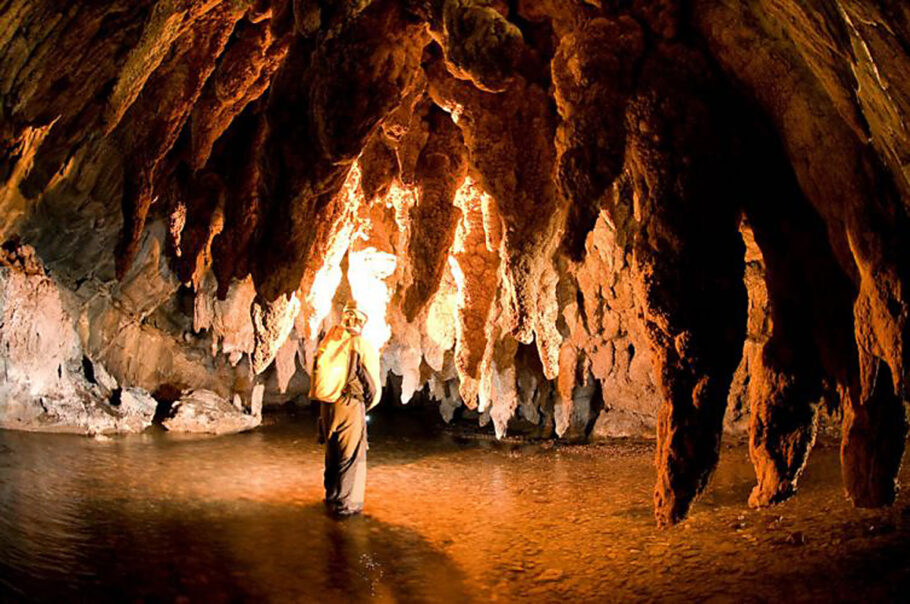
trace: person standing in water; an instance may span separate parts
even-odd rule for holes
[[[379,366],[377,350],[361,335],[368,318],[358,307],[356,301],[351,300],[344,307],[341,324],[333,326],[320,341],[314,361],[313,377],[309,395],[311,400],[320,402],[319,438],[325,445],[325,467],[324,471],[325,503],[330,512],[340,517],[359,513],[363,510],[365,491],[367,438],[366,413],[379,403],[381,392],[379,381]]]

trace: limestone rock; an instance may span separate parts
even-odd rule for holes
[[[4,352],[0,359],[0,428],[92,434],[132,433],[141,431],[151,425],[157,404],[146,392],[138,388],[120,389],[102,365],[91,361],[84,353],[72,319],[64,307],[57,284],[48,276],[32,248],[8,242],[3,248],[0,264],[0,346]]]
[[[198,389],[182,393],[180,398],[173,404],[170,414],[162,420],[162,425],[170,431],[194,433],[204,433],[217,435],[241,432],[255,428],[261,421],[261,417],[246,414],[239,410],[229,401],[208,390]]]

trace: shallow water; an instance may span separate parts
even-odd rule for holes
[[[788,600],[905,600],[910,590],[910,500],[904,493],[892,508],[876,511],[854,510],[843,498],[835,447],[815,450],[796,499],[757,513],[744,505],[754,480],[745,447],[726,447],[709,491],[698,501],[688,522],[669,530],[655,529],[651,513],[653,447],[645,442],[586,446],[510,445],[458,440],[440,433],[424,435],[403,416],[381,416],[372,427],[366,516],[342,521],[327,519],[321,505],[321,456],[310,415],[283,416],[252,433],[214,438],[190,438],[158,433],[99,440],[71,436],[0,432],[0,595],[5,599],[148,599],[317,601],[616,600],[638,599],[747,601]],[[910,482],[905,463],[902,479]]]

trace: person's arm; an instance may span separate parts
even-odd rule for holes
[[[365,340],[361,337],[357,347],[357,352],[355,360],[355,374],[362,386],[364,394],[364,401],[367,406],[367,412],[378,404],[381,398],[381,389],[378,356],[370,343]]]

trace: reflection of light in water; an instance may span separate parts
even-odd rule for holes
[[[484,440],[458,444],[454,440],[415,436],[422,424],[385,423],[392,431],[376,430],[371,441],[366,516],[337,522],[323,515],[323,450],[315,442],[314,418],[278,422],[246,435],[205,438],[153,433],[105,440],[4,431],[0,457],[0,563],[4,573],[1,591],[22,587],[22,599],[59,600],[62,593],[91,601],[133,599],[359,601],[375,598],[381,601],[489,601],[493,588],[503,601],[602,600],[616,592],[618,600],[657,600],[678,593],[692,600],[724,599],[725,594],[747,593],[758,601],[792,599],[794,582],[776,579],[797,576],[804,599],[828,601],[843,593],[872,593],[872,600],[892,601],[907,576],[905,556],[910,528],[900,513],[910,502],[904,489],[892,509],[858,511],[843,497],[837,448],[822,447],[813,452],[811,485],[782,507],[748,512],[745,502],[755,479],[745,446],[725,447],[715,476],[686,526],[656,532],[651,515],[653,444],[620,441],[584,447],[494,445]],[[875,564],[875,573],[859,574],[858,555]],[[903,464],[901,482],[910,481],[910,464]],[[795,547],[793,537],[810,536],[807,544]],[[887,529],[872,534],[870,525]],[[465,509],[475,513],[466,523]]]
[[[394,255],[369,247],[362,250],[349,251],[348,278],[353,296],[360,308],[368,315],[368,320],[363,330],[364,337],[372,343],[378,352],[391,336],[391,329],[386,320],[386,312],[391,293],[385,279],[392,275],[396,266],[396,259]]]

